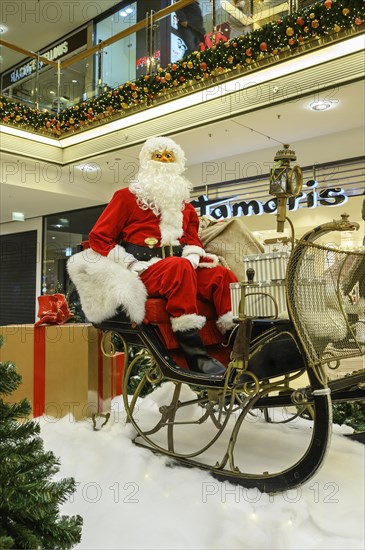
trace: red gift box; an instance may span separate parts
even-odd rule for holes
[[[25,397],[31,402],[34,417],[45,415],[51,418],[60,418],[71,412],[77,421],[90,415],[109,411],[111,399],[122,392],[122,377],[124,362],[124,354],[120,353],[110,359],[101,353],[100,344],[102,335],[96,328],[89,324],[70,323],[61,325],[12,325],[0,327],[0,332],[4,338],[4,344],[0,351],[0,361],[13,361],[23,381],[18,389],[5,399],[9,402],[16,402]]]

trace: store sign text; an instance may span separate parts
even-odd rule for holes
[[[11,83],[15,83],[27,76],[31,75],[36,69],[38,60],[34,59],[17,69],[12,72],[10,76]],[[47,51],[41,55],[47,59],[53,61],[59,58],[68,53],[68,43],[69,42],[65,41],[60,44]],[[44,65],[43,61],[39,61],[38,69],[41,69]]]
[[[222,199],[210,199],[205,195],[201,195],[191,203],[195,209],[199,209],[198,216],[209,215],[217,219],[256,215],[261,215],[267,213],[276,213],[277,209],[277,198],[271,198],[266,202],[255,200],[245,200],[238,202],[233,202],[237,197]],[[294,211],[305,206],[312,209],[318,206],[334,207],[347,202],[348,198],[343,188],[336,187],[324,189],[319,192],[316,189],[318,182],[314,180],[309,180],[306,185],[311,190],[308,192],[302,192],[296,197],[292,197],[288,199],[287,207],[289,211]]]

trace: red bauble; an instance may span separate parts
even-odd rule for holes
[[[249,49],[246,49],[245,54],[246,52],[246,56],[250,57],[252,55],[251,48],[247,48]]]
[[[260,50],[264,52],[267,51],[267,43],[265,42],[261,42],[259,46]]]
[[[356,17],[358,18],[355,18],[354,22],[357,26],[361,25],[363,21],[362,20],[360,17]]]
[[[200,68],[204,71],[205,71],[207,67],[207,63],[205,62],[201,62],[200,64]]]
[[[177,65],[176,64],[172,64],[171,69],[174,71],[178,70],[177,69]]]
[[[324,5],[327,10],[331,9],[332,5],[333,1],[332,3],[332,0],[325,0]]]
[[[301,26],[303,26],[305,23],[305,21],[302,17],[298,17],[296,21],[297,24]]]
[[[295,44],[296,40],[294,38],[290,38],[288,41],[289,45],[291,45],[291,46]]]

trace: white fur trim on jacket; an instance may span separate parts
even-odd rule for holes
[[[212,261],[208,262],[200,261],[198,267],[211,268],[215,267],[217,266],[219,262],[219,258],[215,254],[205,253],[204,254],[203,259],[206,258],[210,259]]]
[[[147,294],[144,284],[135,274],[116,263],[89,248],[70,257],[67,263],[68,273],[75,286],[80,297],[81,306],[88,320],[93,323],[99,323],[115,315],[118,307],[122,307],[133,322],[141,323],[145,315],[145,305]]]
[[[173,332],[182,331],[187,331],[191,329],[201,329],[204,325],[206,321],[206,317],[194,314],[188,314],[173,318],[174,317],[170,317]]]
[[[107,256],[108,259],[122,266],[123,267],[128,268],[130,264],[131,264],[136,261],[136,258],[131,254],[126,251],[125,248],[119,245],[117,245],[112,249],[110,250]]]
[[[182,257],[185,257],[190,254],[197,254],[201,257],[205,256],[206,254],[203,248],[200,247],[195,245],[185,245],[182,252]]]
[[[218,318],[216,322],[217,327],[222,334],[225,334],[227,330],[230,330],[234,328],[235,324],[233,321],[233,312],[229,311]]]

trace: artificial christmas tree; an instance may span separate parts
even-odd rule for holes
[[[66,501],[68,497],[74,493],[76,484],[72,477],[54,481],[50,478],[59,471],[59,462],[52,452],[43,450],[43,441],[39,435],[41,426],[35,421],[24,421],[31,411],[30,403],[25,399],[13,404],[6,403],[1,396],[9,395],[20,385],[21,377],[17,372],[14,364],[8,361],[0,363],[0,548],[69,549],[81,540],[82,517],[78,516],[59,516],[59,505]],[[0,336],[0,348],[4,342]]]

